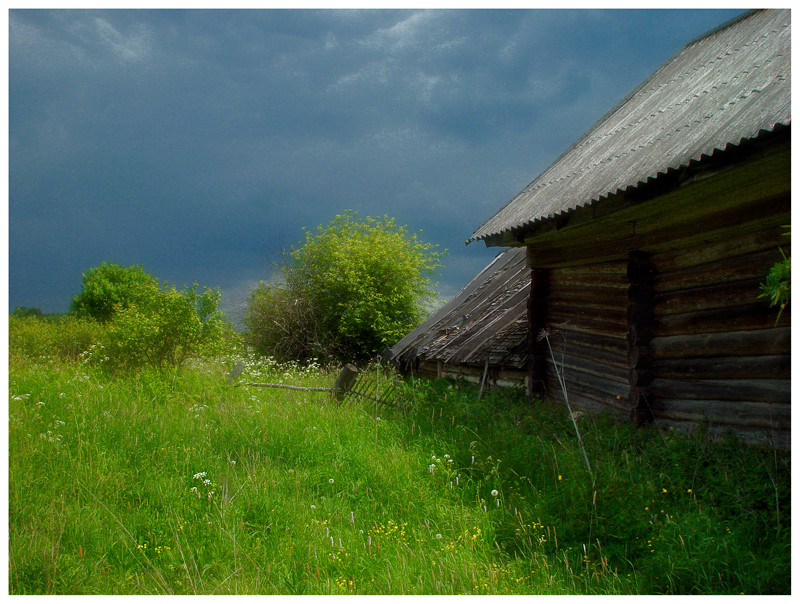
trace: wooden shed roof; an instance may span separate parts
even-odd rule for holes
[[[515,243],[513,232],[526,229],[582,207],[588,206],[711,156],[719,151],[791,124],[791,10],[760,10],[748,12],[687,44],[600,120],[549,167],[473,233],[469,240],[484,240],[487,245],[506,245]]]
[[[490,364],[516,368],[524,368],[527,357],[525,342],[527,331],[526,306],[530,288],[530,270],[526,265],[526,253],[524,248],[510,248],[502,252],[461,291],[409,334],[390,349],[390,356],[403,367],[417,358],[451,364],[482,364],[488,359]]]

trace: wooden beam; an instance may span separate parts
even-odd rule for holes
[[[638,425],[654,420],[649,405],[651,396],[650,387],[653,377],[650,359],[649,346],[653,333],[653,282],[656,272],[648,254],[637,251],[630,253],[627,271],[629,286],[627,296],[627,330],[628,358],[635,361],[630,367],[628,397],[632,421]]]
[[[531,267],[531,283],[527,308],[528,322],[527,340],[529,364],[529,373],[527,387],[527,393],[530,400],[535,396],[542,396],[546,390],[546,376],[547,356],[546,343],[539,338],[540,332],[546,327],[548,320],[548,306],[547,301],[549,277],[549,270]]]

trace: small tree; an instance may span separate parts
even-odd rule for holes
[[[251,293],[246,320],[251,341],[260,351],[280,357],[285,350],[291,350],[297,360],[315,356],[326,360],[335,359],[345,361],[367,359],[396,342],[424,318],[427,310],[436,299],[432,278],[443,254],[434,245],[423,242],[389,217],[359,219],[356,213],[347,211],[328,224],[306,232],[303,246],[291,250],[280,267],[281,283],[267,286],[263,284]],[[287,338],[296,340],[293,345]]]
[[[122,267],[113,263],[104,263],[83,273],[83,284],[81,292],[73,297],[71,307],[78,317],[92,318],[107,325],[99,342],[105,349],[104,355],[94,355],[109,367],[135,368],[145,366],[162,367],[168,365],[179,366],[191,356],[216,352],[221,344],[227,324],[218,309],[220,294],[218,290],[206,288],[199,293],[197,284],[180,291],[173,286],[159,286],[158,281],[139,266]]]
[[[155,295],[159,288],[156,278],[145,272],[141,266],[133,265],[125,267],[112,263],[104,262],[82,274],[83,285],[80,293],[72,298],[70,309],[80,317],[91,317],[103,323],[109,322],[118,310],[140,306]]]
[[[156,292],[149,298],[116,313],[101,341],[112,366],[132,368],[146,366],[160,368],[166,366],[179,366],[192,356],[216,352],[221,343],[225,324],[217,308],[220,295],[218,290],[206,288],[203,293],[198,293],[195,287],[180,291],[171,286]]]

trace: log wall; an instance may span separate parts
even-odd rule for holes
[[[556,364],[547,350],[546,383],[548,392],[555,397],[562,396],[555,365],[562,371],[570,402],[574,407],[613,409],[629,413],[630,390],[627,361],[627,316],[626,312],[628,296],[627,261],[622,260],[588,265],[552,268],[548,270],[546,301],[546,323],[550,330],[549,338]]]
[[[786,229],[777,225],[771,229],[740,235],[727,240],[654,255],[652,260],[657,272],[654,281],[653,309],[655,318],[649,350],[653,378],[650,385],[649,404],[656,422],[686,427],[706,420],[712,431],[721,433],[730,430],[746,435],[760,434],[781,445],[788,445],[790,438],[790,386],[791,310],[787,308],[776,325],[777,310],[759,297],[761,283],[774,263],[781,259],[780,246],[788,256],[790,249],[788,238],[780,236]]]

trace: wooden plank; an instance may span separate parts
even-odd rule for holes
[[[569,324],[563,328],[556,329],[556,328],[551,329],[551,343],[555,351],[563,349],[568,350],[570,346],[575,346],[604,352],[618,357],[624,360],[627,345],[624,332],[620,332],[611,336],[605,336],[571,330]]]
[[[586,327],[597,326],[599,329],[598,333],[604,333],[610,328],[616,333],[624,333],[627,325],[627,315],[624,306],[620,305],[615,309],[611,310],[576,304],[571,306],[563,305],[550,305],[548,309],[549,322],[555,324],[567,322],[571,325]]]
[[[705,419],[714,424],[736,427],[767,428],[782,430],[789,430],[791,423],[791,405],[784,403],[752,401],[704,400],[680,399],[659,399],[652,400],[651,407],[656,418],[697,422]]]
[[[656,293],[661,293],[711,285],[733,282],[756,278],[763,280],[772,266],[782,258],[779,250],[774,245],[768,249],[753,253],[746,253],[733,257],[724,258],[714,262],[709,262],[657,275],[654,280],[654,286]],[[791,246],[782,246],[787,256],[791,254]]]
[[[653,299],[653,312],[658,316],[701,311],[753,304],[757,302],[761,293],[759,285],[765,279],[766,273],[762,276],[753,279],[693,288],[658,294]]]
[[[757,379],[761,378],[776,379],[789,379],[791,375],[791,355],[709,357],[655,360],[652,365],[653,374],[657,377],[678,379],[682,378],[719,379],[731,378],[736,379]]]
[[[611,351],[607,349],[581,345],[571,341],[560,343],[555,339],[551,337],[551,342],[556,358],[560,359],[562,354],[579,359],[586,359],[600,364],[612,371],[619,370],[627,370],[629,366],[624,351],[619,349]]]
[[[788,327],[790,323],[790,312],[783,312],[776,326],[777,310],[769,307],[766,302],[739,307],[677,314],[657,317],[654,323],[654,337],[684,334],[711,333],[765,329],[776,327]]]
[[[717,333],[694,333],[653,338],[650,344],[651,352],[654,359],[673,359],[722,356],[784,355],[791,353],[791,331],[789,327],[780,327],[756,330],[734,331],[725,331]]]
[[[586,410],[598,412],[606,412],[614,415],[627,417],[629,410],[625,408],[617,407],[612,404],[612,401],[620,402],[615,399],[608,399],[608,397],[603,397],[597,398],[590,395],[585,395],[574,392],[568,394],[571,408],[575,411],[581,411]],[[553,402],[553,404],[564,406],[563,395],[555,380],[548,391],[547,398]]]
[[[574,390],[578,392],[591,393],[601,397],[608,396],[612,398],[620,397],[620,400],[627,399],[629,392],[629,387],[627,383],[622,382],[584,372],[576,368],[568,368],[563,374],[564,381],[567,386],[568,391]],[[555,372],[552,363],[548,363],[548,373],[555,376]]]
[[[688,380],[664,378],[655,378],[650,385],[653,398],[676,399],[709,400],[724,400],[729,401],[754,400],[776,402],[789,402],[791,393],[790,380],[782,379],[696,379]]]
[[[627,281],[624,266],[620,269],[620,263],[592,263],[574,267],[577,271],[570,268],[553,269],[550,281],[551,288],[557,289],[575,287],[602,287],[620,289],[627,287]]]
[[[710,230],[706,239],[690,247],[682,247],[653,255],[653,262],[659,274],[665,275],[669,273],[749,254],[759,253],[765,250],[774,249],[777,245],[790,244],[790,239],[784,236],[787,230],[785,225],[789,224],[790,216],[786,210],[767,218],[760,217],[756,220],[743,220],[741,224],[733,228]]]
[[[591,405],[592,408],[607,410],[616,413],[623,413],[627,415],[631,412],[628,403],[627,396],[610,394],[604,391],[593,388],[584,384],[578,384],[566,382],[568,396],[571,404],[575,401],[583,401],[585,406]],[[560,385],[554,374],[549,374],[547,384],[547,392],[552,397],[563,402],[563,396]]]
[[[557,306],[569,308],[579,305],[593,308],[599,311],[625,310],[626,289],[611,290],[607,288],[586,287],[582,288],[573,288],[553,287],[548,294],[548,303],[552,306]]]
[[[631,203],[621,205],[619,211],[600,217],[600,206],[614,203],[613,197],[597,203],[593,206],[529,226],[510,237],[534,246],[533,254],[536,266],[549,266],[541,257],[541,244],[557,241],[585,242],[589,248],[596,246],[599,240],[609,243],[615,240],[638,239],[641,231],[659,239],[658,233],[679,220],[683,229],[696,225],[707,231],[708,224],[697,224],[710,214],[733,209],[737,211],[739,223],[742,216],[741,208],[768,197],[789,196],[791,189],[791,155],[788,143],[786,150],[756,159],[721,172],[703,180],[688,182],[676,190],[642,201],[635,190],[630,197]],[[604,247],[596,247],[594,257],[609,253]],[[671,230],[660,237],[664,241],[674,239],[675,235]],[[501,234],[486,244],[503,245]],[[641,245],[635,244],[621,252],[626,254],[629,249],[641,249]]]
[[[618,365],[614,366],[604,363],[596,358],[586,356],[582,357],[563,354],[554,349],[554,356],[559,366],[565,372],[575,371],[589,374],[619,382],[623,384],[627,384],[629,373],[629,368]]]

